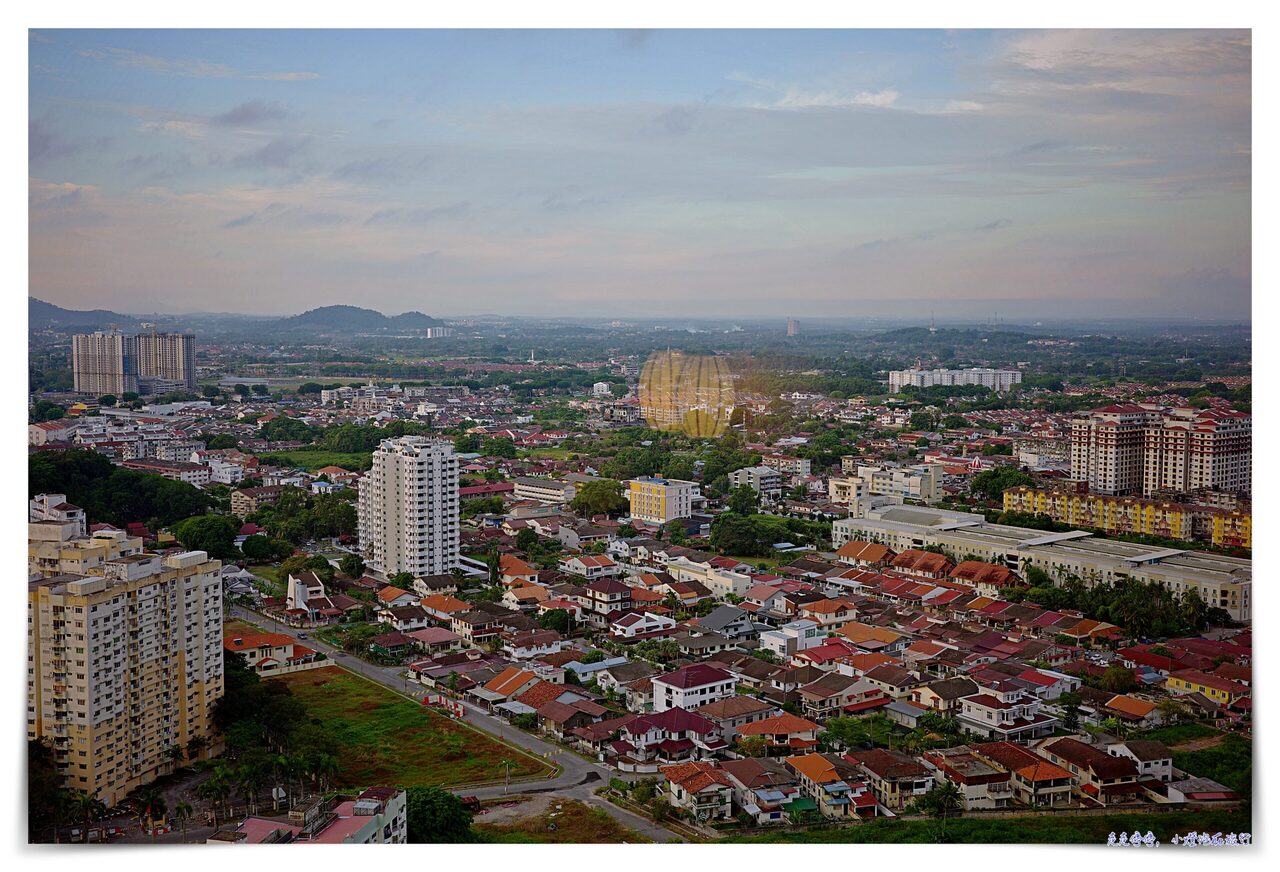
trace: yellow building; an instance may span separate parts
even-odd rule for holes
[[[1192,693],[1199,693],[1214,702],[1224,706],[1229,705],[1239,698],[1250,695],[1250,688],[1242,684],[1197,670],[1189,669],[1171,673],[1165,681],[1165,689],[1176,695],[1184,695]]]
[[[694,482],[652,477],[643,477],[630,481],[628,494],[631,517],[642,521],[661,525],[675,519],[691,517],[692,513],[692,502],[697,486]]]
[[[1251,548],[1251,523],[1248,511],[1149,499],[1092,494],[1081,494],[1068,491],[1024,487],[1007,489],[1003,494],[1004,511],[1047,515],[1054,520],[1075,526],[1098,529],[1108,533],[1130,533],[1191,541],[1200,540],[1227,547]]]
[[[200,757],[217,750],[212,719],[213,705],[223,692],[221,563],[200,550],[167,557],[145,553],[107,561],[98,575],[63,573],[28,582],[28,739],[45,739],[52,747],[68,788],[96,796],[110,807],[119,803],[129,792],[177,768],[168,751],[175,746],[185,749],[194,738],[211,745]]]

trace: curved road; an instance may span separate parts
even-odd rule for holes
[[[486,799],[499,798],[506,795],[553,792],[557,795],[578,800],[602,809],[621,824],[656,842],[676,842],[684,840],[668,830],[597,797],[594,791],[618,774],[612,769],[590,761],[562,747],[545,741],[490,715],[469,702],[463,701],[465,722],[561,767],[563,772],[554,778],[522,781],[506,787],[500,785],[481,788],[453,788],[454,793]],[[404,678],[402,669],[371,664],[337,649],[307,631],[307,638],[300,644],[325,653],[334,663],[404,695],[420,700],[426,689]],[[271,630],[298,639],[300,631],[265,615],[236,606],[231,609],[232,616],[259,625],[269,625]]]

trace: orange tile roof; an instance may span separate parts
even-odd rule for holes
[[[390,602],[402,596],[407,595],[407,592],[397,587],[389,585],[378,592],[377,596],[382,600],[386,602]]]
[[[526,562],[519,558],[509,554],[504,554],[499,557],[500,569],[500,574],[506,576],[513,576],[536,575],[537,571]]]
[[[224,649],[237,652],[255,649],[266,646],[275,647],[287,646],[293,643],[293,638],[287,635],[278,633],[257,633],[255,634],[234,634],[224,638]]]
[[[748,736],[785,734],[811,732],[820,729],[818,724],[804,718],[786,712],[758,721],[750,722],[738,728],[738,734]]]
[[[832,763],[820,754],[816,753],[801,755],[784,758],[786,763],[816,784],[822,784],[839,779]]]
[[[836,632],[856,644],[869,641],[876,641],[888,644],[901,639],[902,635],[886,628],[875,627],[856,621],[851,621],[838,628]]]
[[[514,666],[510,666],[505,669],[484,686],[485,689],[505,696],[509,696],[530,680],[537,678],[533,672]]]
[[[1156,704],[1126,695],[1116,695],[1106,702],[1106,707],[1140,718],[1145,717],[1157,708]]]
[[[699,761],[661,767],[661,772],[672,783],[679,785],[689,793],[695,794],[712,785],[717,785],[732,787],[732,783],[722,770],[710,763]]]
[[[421,607],[448,614],[469,610],[471,607],[468,603],[447,594],[433,594],[420,600]]]

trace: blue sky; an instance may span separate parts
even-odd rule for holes
[[[132,310],[286,313],[333,303],[357,303],[390,312],[638,315],[654,311],[753,316],[886,314],[925,306],[959,314],[1144,314],[1247,318],[1250,300],[1250,42],[1248,32],[1052,31],[1048,32],[759,31],[36,31],[30,37],[30,293],[61,305]]]

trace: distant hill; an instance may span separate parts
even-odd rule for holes
[[[419,330],[439,324],[438,320],[416,311],[404,313],[394,317],[389,317],[375,310],[345,305],[333,305],[310,310],[298,315],[281,319],[274,326],[286,330],[299,330],[304,329],[325,332],[357,332],[390,330]]]
[[[63,330],[95,330],[104,329],[113,324],[126,329],[138,328],[142,322],[138,318],[106,310],[74,310],[66,309],[29,296],[29,329],[34,330],[46,329]]]

